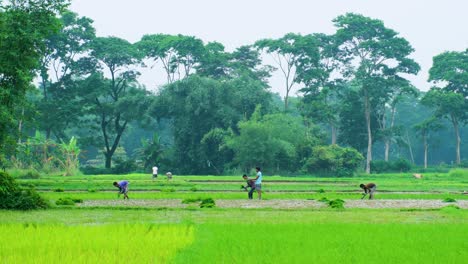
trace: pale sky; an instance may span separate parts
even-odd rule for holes
[[[432,57],[444,51],[460,51],[468,48],[468,0],[389,0],[385,1],[373,0],[324,0],[320,1],[294,0],[281,1],[275,0],[152,0],[72,0],[71,10],[94,20],[94,25],[98,36],[114,36],[123,38],[133,43],[139,40],[143,35],[160,33],[189,35],[198,37],[205,42],[214,41],[221,42],[229,52],[242,45],[251,44],[262,38],[278,38],[289,32],[305,34],[316,33],[332,34],[335,30],[331,20],[340,15],[349,12],[359,13],[366,16],[383,20],[386,26],[398,32],[409,41],[415,50],[412,56],[421,66],[421,73],[411,79],[414,85],[421,90],[426,90],[431,86],[427,82],[429,70],[432,64]],[[165,76],[154,69],[144,69],[140,80],[147,88],[154,90],[157,86],[165,83]],[[283,80],[277,74],[269,81],[273,91],[283,94]]]

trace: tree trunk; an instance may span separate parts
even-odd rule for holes
[[[456,164],[460,164],[461,162],[460,147],[461,143],[461,139],[460,137],[458,123],[456,119],[452,116],[451,117],[454,128],[456,140]]]
[[[19,145],[22,141],[22,129],[24,113],[24,107],[22,107],[22,110],[21,117],[18,122],[18,143]]]
[[[331,144],[334,145],[337,143],[337,130],[336,126],[330,123],[331,129]]]
[[[428,148],[427,139],[425,135],[423,136],[424,146],[424,169],[427,169],[427,160]]]
[[[111,167],[112,155],[108,155],[106,152],[105,157],[105,167],[106,169],[110,169]]]
[[[372,160],[372,141],[371,122],[371,116],[370,104],[368,96],[366,91],[365,98],[365,115],[367,126],[368,142],[366,162],[366,173],[370,175],[370,163]]]
[[[391,142],[391,138],[386,138],[385,141],[385,161],[388,162],[389,158],[389,154]],[[394,126],[394,122],[395,118],[396,107],[393,107],[391,111],[391,119],[390,128],[391,130]],[[389,136],[392,137],[393,135]]]
[[[415,163],[414,161],[414,157],[411,144],[409,136],[408,130],[406,130],[406,136],[409,150],[410,154],[410,157],[413,165]]]

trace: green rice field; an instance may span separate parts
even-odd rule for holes
[[[49,200],[52,207],[46,210],[24,211],[0,211],[0,263],[369,263],[465,263],[468,258],[468,214],[467,205],[468,175],[466,171],[453,173],[427,174],[420,180],[413,179],[410,174],[397,174],[362,176],[347,178],[293,177],[265,176],[263,201],[247,200],[247,193],[239,188],[243,181],[237,176],[176,176],[171,182],[162,177],[152,182],[150,174],[85,176],[46,176],[39,179],[16,179],[22,186],[34,185],[42,196]],[[375,182],[379,187],[374,201],[360,201],[361,193],[357,185],[362,182]],[[111,182],[124,179],[130,182],[129,202],[117,197],[117,192]],[[200,208],[196,203],[181,207],[183,199],[212,198],[216,204],[215,208]],[[323,198],[344,200],[344,209],[334,209],[318,201]],[[65,197],[83,200],[75,205],[63,206],[55,205],[55,201]],[[449,197],[455,202],[442,202]],[[143,206],[148,202],[155,206]],[[372,207],[360,207],[361,203]],[[318,208],[311,204],[323,204]],[[302,206],[284,206],[289,204]]]

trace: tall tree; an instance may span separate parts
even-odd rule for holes
[[[452,124],[454,131],[455,135],[456,147],[456,163],[460,164],[461,160],[460,147],[461,143],[460,130],[460,126],[467,122],[468,118],[468,100],[464,98],[462,94],[444,90],[434,87],[427,93],[426,93],[422,100],[422,104],[435,108],[434,115],[438,118],[447,118]]]
[[[431,138],[432,132],[435,132],[443,127],[442,125],[436,118],[432,117],[432,118],[427,119],[415,125],[414,128],[419,134],[421,137],[423,141],[424,155],[424,167],[426,170],[427,166],[429,142]]]
[[[304,51],[305,48],[309,47],[313,49],[316,46],[309,42],[311,38],[305,38],[299,34],[289,33],[278,39],[265,39],[257,41],[255,45],[258,49],[262,50],[271,55],[277,66],[280,70],[284,77],[285,83],[284,108],[287,112],[289,95],[293,87],[297,82],[297,65],[299,58]]]
[[[45,39],[56,32],[60,29],[60,25],[56,17],[67,5],[68,1],[62,0],[24,0],[22,1],[12,1],[8,4],[0,3],[0,160],[7,149],[13,150],[15,129],[16,125],[13,118],[14,112],[17,107],[24,99],[27,90],[31,88],[30,85],[35,75],[35,71],[39,68],[41,56],[45,48]]]
[[[272,97],[265,89],[264,84],[248,77],[231,79],[224,79],[220,80],[202,77],[197,74],[183,80],[175,82],[163,88],[160,93],[154,106],[153,115],[162,118],[170,118],[172,121],[174,137],[175,161],[178,166],[177,170],[181,173],[214,173],[213,168],[215,167],[221,172],[225,164],[216,163],[227,161],[224,157],[214,158],[213,153],[207,153],[206,151],[215,149],[214,145],[221,145],[219,129],[224,130],[232,129],[236,130],[237,123],[244,118],[249,118],[258,103],[267,106]],[[218,155],[222,155],[224,151],[218,151]]]
[[[347,70],[342,74],[353,77],[360,88],[360,93],[364,106],[365,124],[367,128],[367,142],[366,173],[370,173],[370,163],[372,159],[372,144],[373,140],[371,119],[371,114],[377,105],[386,102],[389,98],[389,94],[393,94],[392,86],[388,85],[384,85],[387,81],[401,73],[410,74],[416,74],[419,70],[419,65],[408,57],[413,51],[413,49],[406,39],[398,36],[398,33],[390,29],[386,28],[381,20],[373,19],[357,14],[348,13],[348,14],[340,16],[333,20],[335,25],[338,29],[335,35],[339,44],[339,49],[345,54],[342,58],[347,64]]]
[[[322,123],[331,127],[331,144],[337,144],[338,112],[340,104],[338,99],[340,91],[344,84],[341,79],[339,74],[339,70],[342,65],[339,59],[339,51],[336,47],[334,36],[322,34],[316,34],[307,36],[309,45],[305,46],[300,52],[301,55],[298,60],[297,75],[297,80],[304,83],[305,87],[300,90],[305,94],[302,100],[301,108],[303,115],[317,123]]]
[[[75,13],[67,11],[62,14],[60,18],[62,26],[61,31],[47,38],[46,47],[46,51],[42,59],[40,76],[41,80],[40,88],[43,97],[38,106],[41,114],[40,123],[41,128],[46,132],[47,139],[53,134],[59,140],[67,141],[65,133],[66,128],[70,125],[74,125],[78,122],[81,107],[77,100],[77,96],[76,85],[73,84],[73,80],[81,77],[81,75],[89,73],[93,69],[88,58],[84,56],[89,50],[89,44],[95,37],[95,30],[92,26],[92,20],[85,17],[80,17]]]
[[[429,72],[429,81],[431,81],[441,88],[438,93],[434,88],[433,92],[427,94],[428,97],[426,101],[429,105],[437,107],[436,114],[439,116],[445,116],[449,118],[454,128],[456,142],[456,161],[459,165],[461,161],[460,147],[461,141],[459,130],[459,126],[468,122],[468,48],[464,51],[458,52],[445,52],[434,57],[432,66]],[[435,101],[440,98],[442,101]]]
[[[145,58],[153,60],[154,63],[160,62],[162,65],[167,77],[167,83],[171,83],[177,80],[183,79],[193,73],[194,68],[202,57],[205,51],[204,49],[203,42],[199,39],[191,36],[159,34],[155,34],[151,35],[145,35],[136,45],[140,51],[144,54]]]
[[[104,146],[105,168],[111,168],[112,157],[119,145],[120,140],[129,122],[136,120],[140,120],[143,115],[145,108],[149,103],[147,93],[144,89],[138,88],[136,78],[140,74],[136,71],[129,68],[139,62],[141,57],[140,54],[133,45],[122,39],[114,37],[103,38],[93,39],[91,57],[99,62],[99,67],[106,73],[110,75],[110,79],[106,78],[103,73],[95,73],[84,81],[83,98],[90,112],[97,120],[101,134],[101,141]]]

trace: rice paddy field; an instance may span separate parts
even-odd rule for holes
[[[292,177],[264,176],[263,200],[247,200],[247,193],[239,188],[243,183],[240,176],[174,176],[172,181],[160,177],[153,181],[150,174],[78,176],[44,176],[39,179],[16,179],[23,186],[33,185],[52,205],[51,209],[32,211],[0,211],[0,263],[370,263],[465,263],[468,258],[468,171],[459,169],[446,173],[424,174],[423,179],[414,179],[411,174],[390,174],[366,175],[347,178],[326,178],[310,176]],[[379,186],[374,200],[362,200],[358,184],[372,182]],[[112,181],[126,180],[130,182],[129,200],[119,199]],[[54,202],[66,198],[75,199],[76,205],[59,206]],[[215,204],[213,208],[200,208],[200,200],[212,198]],[[343,200],[343,208],[330,208],[328,200]]]

